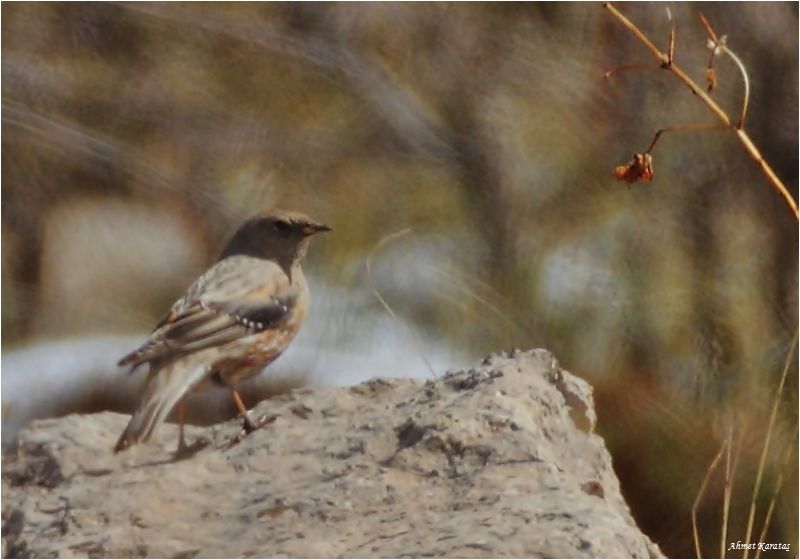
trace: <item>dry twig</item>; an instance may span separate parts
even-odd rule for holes
[[[713,123],[691,123],[693,124],[678,125],[661,129],[656,132],[650,146],[648,148],[645,153],[651,154],[657,142],[662,134],[668,132],[679,132],[701,130],[717,129],[722,128],[720,125]]]
[[[736,127],[740,129],[743,127],[746,114],[749,103],[750,93],[750,87],[749,78],[745,67],[743,63],[739,58],[727,45],[727,40],[726,36],[718,37],[702,12],[699,12],[698,15],[709,36],[708,48],[711,51],[708,70],[715,86],[716,84],[716,76],[713,69],[713,62],[715,55],[720,53],[728,55],[734,62],[737,66],[742,76],[744,84],[744,97],[739,120]],[[713,90],[711,78],[709,80],[710,91]]]
[[[700,19],[704,22],[709,33],[712,52],[718,51],[731,57],[740,69],[745,82],[745,96],[738,123],[733,123],[726,113],[688,74],[675,64],[673,51],[674,37],[670,37],[668,54],[663,52],[632,22],[625,16],[610,2],[604,2],[603,6],[647,48],[659,61],[662,68],[668,70],[689,88],[708,108],[722,124],[722,126],[733,131],[746,151],[759,167],[772,186],[780,195],[793,213],[796,219],[800,219],[796,202],[783,183],[759,151],[744,129],[743,125],[749,99],[749,82],[744,64],[726,45],[725,37],[717,37],[705,18]],[[715,73],[708,76],[716,80]]]

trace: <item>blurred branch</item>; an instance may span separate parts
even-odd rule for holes
[[[735,125],[722,108],[695,82],[680,68],[676,65],[670,55],[661,51],[638,27],[620,12],[616,8],[611,2],[604,2],[603,6],[647,48],[660,62],[662,68],[668,70],[689,88],[709,109],[721,122],[723,126],[732,130],[751,158],[755,161],[774,188],[780,195],[793,213],[796,219],[800,219],[797,203],[742,127],[740,123]],[[745,78],[745,105],[742,110],[741,121],[743,122],[747,102],[749,98],[749,81]],[[744,71],[743,63],[733,56],[742,71]],[[717,44],[714,48],[722,48]],[[726,54],[732,54],[726,49]]]
[[[217,11],[212,19],[195,10],[155,4],[122,4],[127,9],[184,26],[192,25],[202,30],[248,43],[268,51],[299,59],[325,70],[365,101],[365,105],[384,121],[402,143],[423,157],[451,162],[458,166],[461,184],[469,197],[475,218],[490,250],[486,269],[500,289],[507,289],[507,279],[513,275],[516,249],[508,205],[501,187],[502,177],[488,137],[482,130],[479,105],[485,98],[476,87],[473,76],[465,76],[465,82],[452,101],[454,107],[449,118],[433,111],[416,93],[413,88],[401,82],[381,60],[367,51],[356,52],[343,44],[340,30],[331,27],[330,20],[323,18],[319,25],[304,29],[300,32],[286,31],[266,22],[227,16]],[[498,61],[506,54],[497,48],[498,39],[493,36],[486,40]],[[494,84],[492,80],[485,77],[479,85]],[[303,14],[307,8],[298,5],[292,8]]]
[[[225,16],[223,12],[217,11],[213,19],[193,8],[186,9],[156,4],[137,4],[123,3],[124,8],[163,20],[177,23],[183,26],[190,25],[207,32],[223,36],[306,62],[345,78],[342,83],[350,88],[367,101],[369,105],[408,145],[413,147],[423,155],[449,159],[454,156],[452,148],[453,140],[448,130],[438,122],[435,116],[410,89],[394,79],[378,59],[366,53],[356,53],[339,44],[335,39],[321,38],[307,32],[299,39],[269,23]]]
[[[123,4],[128,9],[164,20],[195,26],[205,31],[221,35],[312,64],[337,76],[392,130],[400,141],[423,157],[454,162],[461,170],[461,182],[472,201],[477,223],[484,225],[483,232],[488,246],[493,248],[487,268],[494,276],[504,276],[507,262],[514,260],[514,245],[509,233],[509,216],[499,184],[500,180],[496,162],[482,134],[474,99],[483,99],[470,87],[459,87],[458,108],[452,112],[454,118],[449,120],[437,114],[407,85],[401,82],[379,58],[366,51],[356,52],[342,44],[341,35],[327,20],[312,28],[305,28],[298,37],[266,22],[225,16],[219,11],[213,19],[193,10],[149,4]]]
[[[342,78],[342,83],[367,102],[367,106],[393,130],[398,138],[421,156],[455,162],[463,170],[462,183],[477,200],[479,223],[489,223],[488,245],[497,247],[497,254],[511,255],[513,247],[503,230],[509,227],[507,213],[501,207],[497,167],[481,133],[475,100],[483,98],[472,86],[458,88],[457,108],[452,111],[453,119],[446,119],[437,114],[408,86],[400,81],[379,59],[368,52],[356,52],[342,45],[336,29],[304,29],[302,36],[296,37],[266,22],[224,16],[218,11],[213,19],[193,10],[153,4],[123,4],[126,9],[183,25],[192,25],[205,31],[221,35],[312,64]],[[493,37],[489,43],[496,45],[497,39]]]
[[[30,133],[44,144],[55,145],[67,152],[80,152],[102,162],[112,164],[117,169],[123,170],[146,186],[160,188],[179,193],[182,188],[155,162],[135,154],[131,146],[103,137],[96,132],[83,127],[78,124],[57,119],[51,116],[38,113],[16,102],[3,99],[2,104],[2,123]],[[201,185],[193,185],[192,195],[202,199],[212,208],[221,208],[218,197],[212,190]]]

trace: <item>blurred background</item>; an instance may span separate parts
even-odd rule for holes
[[[727,541],[744,540],[746,518],[770,412],[798,323],[798,227],[794,217],[731,133],[723,130],[664,134],[654,151],[655,181],[629,186],[614,180],[612,170],[646,149],[659,127],[714,121],[706,108],[668,72],[658,70],[650,53],[599,4],[464,4],[265,4],[3,3],[2,8],[2,327],[4,443],[17,407],[50,392],[44,413],[64,413],[86,407],[66,400],[66,385],[81,393],[95,376],[105,376],[106,390],[92,406],[115,409],[117,393],[132,392],[113,361],[140,342],[159,317],[209,263],[241,220],[268,206],[300,210],[334,227],[334,233],[314,239],[307,262],[315,309],[292,351],[275,366],[318,383],[347,384],[374,376],[428,376],[466,365],[500,349],[546,347],[569,370],[594,384],[600,425],[635,518],[669,556],[694,556],[690,513],[706,471],[729,432],[733,434],[732,492]],[[677,26],[676,61],[702,85],[709,54],[699,8],[748,67],[752,89],[746,129],[796,199],[798,179],[798,8],[796,3],[626,4],[619,7],[662,48],[667,44],[669,7]],[[755,539],[777,483],[782,481],[765,541],[789,543],[793,558],[798,551],[797,354],[792,355],[758,500]],[[718,555],[723,513],[723,468],[712,473],[697,519],[705,555]],[[719,85],[713,96],[733,117],[740,111],[743,81],[729,58],[715,60]],[[651,67],[602,78],[607,68],[639,62]],[[373,284],[399,318],[390,317],[371,289]]]

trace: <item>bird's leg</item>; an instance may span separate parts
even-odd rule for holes
[[[177,452],[179,454],[183,453],[188,449],[188,445],[186,444],[184,431],[185,417],[185,403],[184,399],[181,399],[178,404],[178,411],[179,433],[179,440]]]
[[[185,400],[181,399],[178,403],[177,407],[177,411],[179,427],[179,440],[178,447],[173,456],[175,460],[184,460],[192,457],[198,452],[208,446],[210,442],[204,438],[197,439],[190,447],[186,442],[185,435],[185,425],[186,407]]]
[[[231,396],[236,406],[243,421],[243,428],[246,433],[249,433],[255,430],[257,426],[250,418],[247,410],[238,392],[232,387],[230,387]]]

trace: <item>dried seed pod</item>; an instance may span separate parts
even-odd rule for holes
[[[717,86],[717,79],[715,70],[710,67],[706,69],[706,77],[708,85],[707,90],[710,94]]]
[[[636,182],[640,180],[648,182],[652,181],[654,174],[652,163],[652,156],[648,153],[643,154],[634,154],[633,158],[628,164],[616,167],[614,171],[614,175],[617,180],[632,183]]]

